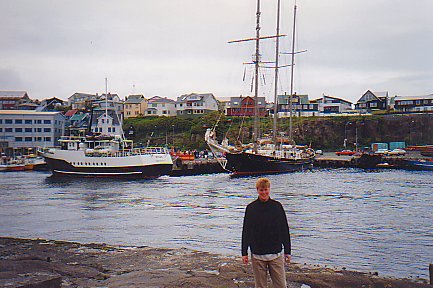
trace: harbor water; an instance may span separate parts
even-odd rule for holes
[[[240,255],[240,240],[244,210],[247,204],[256,198],[255,183],[257,177],[231,178],[226,174],[219,174],[181,177],[163,177],[152,180],[123,181],[87,179],[57,179],[44,172],[11,172],[0,174],[0,236],[55,239],[86,243],[93,242],[113,244],[175,248],[184,247],[192,249],[236,256]],[[281,202],[285,208],[291,229],[293,261],[299,263],[318,264],[325,266],[375,272],[382,276],[428,278],[428,265],[433,262],[433,173],[428,171],[381,170],[369,171],[354,169],[324,170],[318,169],[313,171],[269,176],[272,182],[271,197]]]

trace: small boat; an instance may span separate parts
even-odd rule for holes
[[[422,159],[420,160],[405,160],[405,166],[403,166],[407,169],[414,170],[426,170],[433,171],[433,159]]]

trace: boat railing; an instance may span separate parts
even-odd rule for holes
[[[116,151],[104,150],[94,150],[92,149],[86,152],[86,156],[89,157],[124,157],[140,155],[152,155],[156,154],[163,155],[168,154],[167,149],[166,149],[162,147],[145,147],[147,148],[142,148],[124,149]]]

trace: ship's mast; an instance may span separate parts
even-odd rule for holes
[[[256,23],[256,43],[255,62],[254,60],[255,68],[255,79],[254,110],[254,119],[253,142],[253,150],[256,154],[258,149],[257,144],[259,125],[259,109],[258,104],[259,82],[259,70],[260,52],[259,47],[260,49],[260,13],[261,15],[260,8],[260,0],[257,0]]]
[[[279,61],[279,37],[276,37],[276,41],[275,60],[275,80],[274,101],[274,109],[273,130],[273,137],[274,149],[276,148],[277,144],[277,127],[278,105],[278,83]],[[279,34],[280,30],[280,0],[278,0],[277,3],[277,16],[276,31],[276,35],[281,35]]]
[[[107,128],[107,134],[108,132],[108,127],[107,123],[108,119],[108,81],[106,77],[105,79],[105,124]]]
[[[293,24],[292,39],[291,60],[291,78],[290,85],[289,106],[290,111],[289,124],[289,138],[291,145],[293,142],[293,138],[292,119],[293,114],[292,111],[293,111],[292,106],[293,93],[294,73],[294,68],[295,62],[294,64],[295,54],[295,41],[296,21],[296,11],[297,7],[295,3],[294,8],[294,17]]]

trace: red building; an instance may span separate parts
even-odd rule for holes
[[[250,96],[244,96],[246,97],[239,96],[241,97],[231,97],[228,105],[226,110],[227,116],[254,116],[254,107],[255,105],[254,98]],[[258,102],[259,116],[266,116],[266,102],[265,97],[258,97]]]

